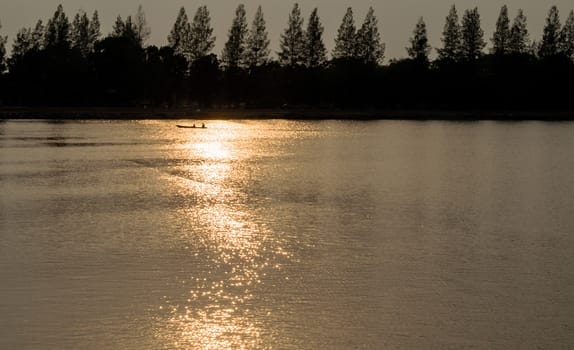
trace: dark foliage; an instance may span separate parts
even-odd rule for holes
[[[451,62],[435,61],[430,67],[427,62],[414,59],[393,61],[387,66],[366,63],[357,59],[335,59],[320,67],[282,66],[275,62],[248,69],[236,68],[223,70],[217,57],[212,54],[196,59],[189,68],[186,59],[169,47],[158,48],[153,46],[144,49],[127,38],[109,37],[97,43],[94,52],[85,58],[79,50],[62,47],[28,51],[1,79],[0,99],[5,104],[25,106],[45,105],[50,106],[132,106],[143,105],[173,107],[188,106],[238,108],[242,106],[250,108],[371,108],[394,109],[573,109],[570,101],[572,90],[568,83],[574,80],[574,63],[563,54],[540,59],[530,54],[488,55],[471,62]]]
[[[255,64],[244,64],[240,49],[234,62],[225,55],[222,63],[215,54],[204,54],[191,60],[174,43],[169,47],[142,47],[142,41],[124,29],[133,27],[128,20],[123,30],[95,42],[92,49],[70,45],[66,35],[66,19],[60,7],[51,23],[53,35],[49,45],[40,43],[26,46],[8,61],[8,70],[0,73],[0,104],[23,106],[135,106],[215,108],[274,108],[369,109],[406,110],[411,109],[464,110],[572,110],[571,96],[574,77],[574,62],[567,49],[558,50],[542,55],[522,47],[501,50],[484,56],[481,30],[476,9],[474,27],[467,25],[469,42],[478,42],[465,60],[443,54],[432,63],[427,57],[429,49],[422,19],[412,40],[411,58],[392,61],[383,67],[376,59],[366,60],[357,56],[340,54],[330,61],[324,61],[324,47],[321,41],[322,27],[316,23],[320,55],[310,64],[283,64],[263,58]],[[32,29],[22,32],[22,40],[32,37]],[[452,16],[452,27],[456,29],[458,19]],[[264,34],[260,42],[267,45]],[[505,18],[504,27],[507,32],[508,22]],[[242,34],[247,30],[242,23]]]

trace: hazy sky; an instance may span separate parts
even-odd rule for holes
[[[486,1],[450,0],[381,0],[377,1],[363,0],[298,0],[306,19],[314,7],[318,7],[320,16],[325,29],[324,39],[328,50],[332,49],[335,35],[347,7],[353,6],[357,27],[361,24],[369,6],[373,6],[379,21],[379,28],[387,48],[385,56],[387,60],[406,56],[405,48],[418,17],[423,16],[428,27],[431,44],[435,47],[440,45],[440,39],[446,16],[451,5],[456,4],[460,17],[465,9],[478,6],[487,41],[490,47],[490,40],[500,8],[504,4],[508,5],[511,19],[515,16],[517,9],[523,8],[528,19],[528,26],[532,39],[539,40],[548,10],[553,5],[557,5],[560,11],[562,24],[574,5],[573,0],[490,0]],[[286,25],[288,15],[295,1],[277,0],[246,0],[242,1],[228,0],[193,1],[171,0],[101,0],[97,1],[79,0],[0,0],[0,21],[3,27],[0,33],[9,37],[10,48],[18,28],[34,26],[38,19],[49,19],[59,3],[63,4],[67,17],[72,18],[77,11],[82,9],[91,14],[95,9],[99,11],[103,34],[109,33],[118,14],[124,17],[135,13],[138,5],[142,4],[153,32],[149,44],[162,45],[167,44],[167,36],[175,20],[180,7],[184,5],[191,20],[198,6],[206,4],[211,13],[216,41],[215,53],[219,55],[225,41],[237,5],[242,2],[246,5],[249,22],[258,4],[262,5],[274,54],[277,49],[280,35]]]

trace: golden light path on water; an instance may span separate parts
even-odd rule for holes
[[[157,326],[158,336],[170,349],[257,349],[269,347],[269,339],[276,336],[265,318],[271,314],[271,310],[265,310],[259,292],[267,274],[281,274],[281,263],[290,259],[290,254],[283,249],[280,241],[246,201],[245,188],[253,171],[251,159],[257,156],[251,129],[241,124],[219,122],[200,133],[185,133],[174,155],[183,160],[176,172],[184,176],[169,176],[170,185],[177,191],[195,200],[196,204],[182,209],[177,214],[186,219],[191,228],[183,233],[190,236],[186,238],[194,248],[195,254],[202,255],[198,263],[206,265],[189,274],[189,281],[183,281],[188,288],[188,298],[183,300],[166,296],[166,304],[159,307],[167,313]]]

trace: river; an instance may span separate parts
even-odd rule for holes
[[[517,122],[315,121],[206,121],[207,129],[180,129],[175,126],[195,121],[88,121],[0,120],[0,349],[539,349],[574,348],[574,123]]]

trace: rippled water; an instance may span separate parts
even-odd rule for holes
[[[90,121],[84,122],[0,121],[0,349],[353,349],[574,348],[574,123],[417,122],[283,121],[210,121],[206,130],[178,129],[173,121]]]

